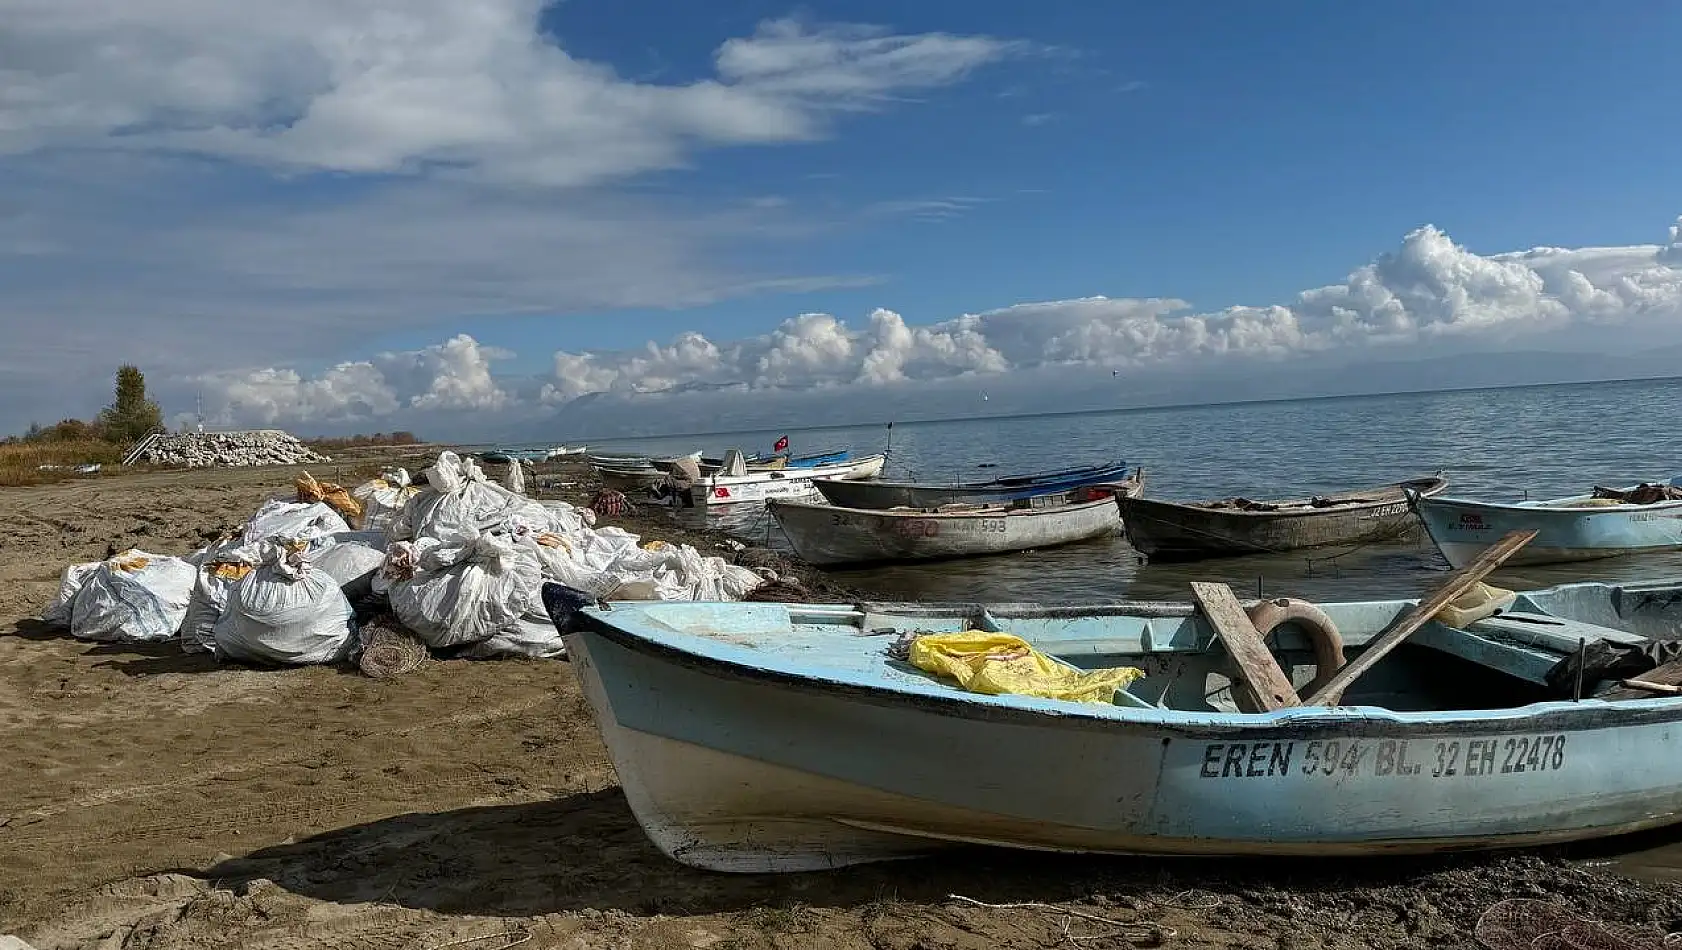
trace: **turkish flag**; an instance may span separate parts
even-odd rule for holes
[[[774,452],[781,452],[787,449],[789,444],[789,438],[785,435],[777,440],[774,446]]]

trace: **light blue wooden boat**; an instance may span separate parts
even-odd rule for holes
[[[1509,531],[1535,529],[1538,535],[1506,562],[1508,566],[1571,562],[1682,548],[1682,499],[1648,504],[1619,503],[1590,493],[1561,498],[1510,503],[1493,503],[1455,497],[1410,497],[1409,502],[1417,512],[1434,544],[1453,568],[1463,567]]]
[[[1339,705],[1242,714],[1219,698],[1227,660],[1210,627],[1189,603],[1134,603],[1094,607],[656,602],[585,606],[567,588],[548,584],[543,595],[573,658],[631,807],[654,844],[678,862],[723,872],[801,871],[919,855],[963,843],[1070,852],[1226,855],[1339,855],[1487,849],[1583,839],[1673,823],[1682,807],[1682,697],[1575,700],[1549,689],[1546,674],[1585,640],[1641,644],[1682,632],[1682,579],[1645,585],[1576,584],[1521,594],[1505,613],[1455,629],[1433,620],[1349,687]],[[887,655],[897,633],[964,630],[1006,630],[1076,667],[1136,666],[1146,671],[1112,705],[968,693]],[[1322,603],[1352,657],[1414,601]],[[1276,654],[1299,687],[1315,675],[1307,639],[1288,624],[1278,629]]]

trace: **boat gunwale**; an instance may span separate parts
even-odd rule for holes
[[[1408,491],[1416,485],[1425,484],[1431,487],[1417,493],[1418,498],[1436,500],[1447,487],[1447,479],[1437,476],[1387,484],[1368,491],[1350,491],[1322,497],[1330,499],[1342,496],[1357,496],[1361,500],[1315,508],[1307,505],[1280,510],[1257,510],[1206,507],[1214,502],[1182,502],[1142,496],[1117,497],[1126,515],[1129,509],[1138,509],[1137,514],[1149,518],[1163,517],[1149,510],[1154,508],[1160,511],[1188,511],[1220,518],[1243,518],[1261,520],[1312,518],[1355,513],[1409,502]],[[1364,496],[1395,490],[1396,496],[1371,499]],[[1294,499],[1280,501],[1259,501],[1263,504],[1300,504]]]
[[[1459,496],[1422,496],[1419,503],[1421,508],[1437,506],[1445,508],[1475,508],[1520,513],[1546,512],[1551,514],[1586,515],[1631,514],[1682,508],[1682,499],[1670,499],[1643,505],[1625,503],[1616,505],[1581,507],[1562,507],[1560,503],[1594,498],[1591,492],[1568,496],[1524,502],[1486,502]]]
[[[872,518],[925,520],[930,519],[953,520],[965,518],[986,519],[1004,517],[1019,517],[1029,515],[1047,515],[1115,505],[1115,495],[1094,500],[1050,506],[1008,508],[1002,505],[989,506],[986,510],[948,512],[926,509],[871,509],[822,504],[786,498],[768,499],[765,504],[770,508],[790,508],[817,511],[828,511]]]
[[[785,659],[767,651],[708,638],[670,626],[667,630],[698,642],[699,649],[622,628],[604,618],[599,607],[587,607],[577,613],[588,630],[568,632],[567,637],[590,633],[627,649],[716,677],[831,695],[954,718],[1025,725],[1071,727],[1095,731],[1153,735],[1163,740],[1311,740],[1318,737],[1407,738],[1458,733],[1502,735],[1551,731],[1593,731],[1682,721],[1682,696],[1624,700],[1546,700],[1517,707],[1464,710],[1397,711],[1375,706],[1297,706],[1256,714],[1178,710],[1155,707],[1085,704],[1019,696],[967,693],[933,679],[923,688],[897,688],[835,677],[838,669],[827,674],[793,670]],[[1062,614],[1087,616],[1104,611],[1162,616],[1192,616],[1191,606],[1167,601],[1065,608]],[[805,611],[834,610],[889,611],[891,604],[784,604],[794,619]],[[995,609],[1009,613],[1009,605],[965,604],[940,613],[931,605],[913,605],[924,616],[953,616]],[[732,658],[730,652],[750,653],[762,659],[754,664]],[[607,610],[628,610],[656,619],[634,605]],[[1399,608],[1418,601],[1396,601]]]
[[[985,491],[1009,491],[1031,487],[1049,481],[1058,481],[1068,478],[1079,478],[1102,472],[1116,471],[1125,474],[1130,466],[1124,461],[1119,461],[1030,475],[1014,475],[983,482],[967,482],[887,481],[873,478],[869,483],[872,487],[888,489]],[[842,479],[813,479],[817,481],[847,481]]]
[[[886,461],[886,453],[876,453],[833,464],[808,468],[791,468],[749,471],[741,475],[726,475],[718,473],[703,476],[695,485],[710,487],[729,487],[741,485],[790,481],[817,481],[819,477],[811,473],[822,471],[833,474],[865,467],[879,460]],[[843,478],[832,479],[853,484],[856,480]]]

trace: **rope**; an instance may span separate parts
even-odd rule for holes
[[[430,946],[426,950],[444,950],[451,947],[461,946],[480,941],[502,938],[516,938],[491,950],[505,950],[528,942],[533,939],[532,933],[523,929],[517,929],[512,931],[468,937]]]
[[[1073,909],[1037,902],[997,904],[985,902],[953,893],[948,899],[988,909],[999,910],[1029,909],[1065,915],[1069,918],[1078,918],[1108,925],[1117,929],[1114,933],[1081,937],[1075,937],[1069,934],[1069,920],[1064,920],[1063,935],[1068,940],[1119,938],[1135,944],[1145,940],[1160,944],[1178,935],[1177,931],[1154,922],[1143,923],[1122,921]]]

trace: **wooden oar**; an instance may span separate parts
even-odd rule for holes
[[[1302,704],[1296,691],[1229,587],[1224,584],[1193,581],[1191,585],[1193,595],[1218,637],[1227,649],[1239,671],[1239,683],[1259,710],[1266,712]]]
[[[1339,695],[1355,680],[1373,667],[1385,656],[1452,602],[1470,590],[1536,536],[1536,530],[1522,530],[1508,533],[1487,549],[1472,563],[1454,573],[1428,597],[1422,600],[1370,643],[1363,652],[1346,664],[1311,696],[1304,700],[1303,705],[1324,705],[1328,697]]]

